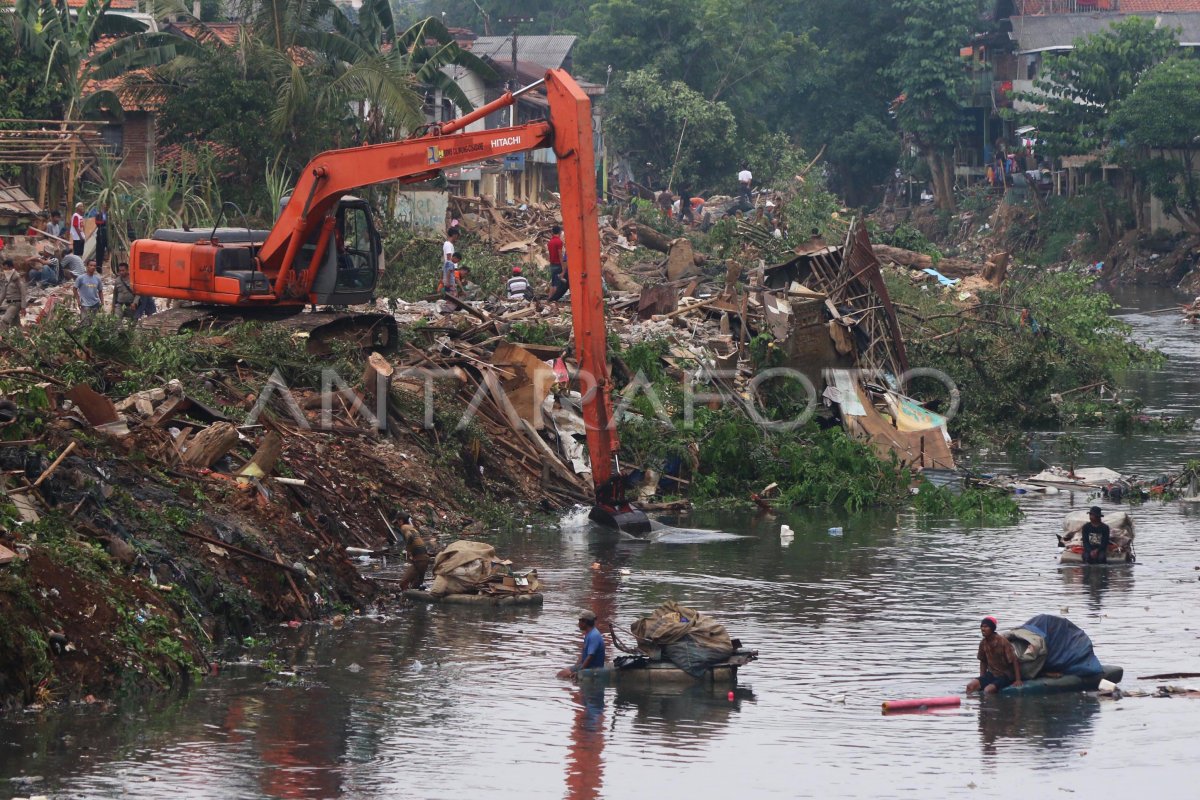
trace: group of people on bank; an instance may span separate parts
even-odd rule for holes
[[[472,282],[470,268],[464,263],[459,247],[461,229],[456,218],[451,223],[442,247],[442,262],[438,293],[462,299],[475,299],[479,293],[477,285]],[[546,247],[548,262],[549,293],[546,299],[550,302],[558,302],[569,290],[566,250],[561,226],[553,225]],[[509,301],[533,300],[535,296],[532,284],[525,275],[523,267],[517,265],[512,268],[510,276],[505,283],[504,296]]]

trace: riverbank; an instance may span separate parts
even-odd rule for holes
[[[451,431],[424,430],[418,405],[394,404],[388,434],[364,425],[339,396],[329,424],[321,427],[321,369],[336,367],[344,374],[362,374],[362,355],[312,356],[298,343],[256,326],[241,326],[216,336],[164,337],[129,330],[110,317],[86,328],[64,313],[19,338],[9,337],[0,376],[6,396],[0,462],[6,470],[0,579],[0,705],[44,704],[153,688],[176,687],[210,671],[227,641],[284,625],[353,615],[377,602],[387,589],[360,576],[356,553],[387,550],[391,538],[388,525],[403,509],[431,538],[477,534],[486,529],[480,513],[498,519],[538,509],[538,497],[518,482],[484,491],[467,486],[459,441]]]

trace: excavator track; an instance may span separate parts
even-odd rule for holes
[[[357,345],[360,349],[386,352],[395,348],[398,342],[398,326],[393,316],[380,312],[327,311],[283,313],[276,309],[234,309],[216,306],[189,306],[169,309],[140,319],[140,327],[167,335],[176,335],[186,331],[215,331],[241,322],[258,321],[282,327],[292,335],[306,339],[306,350],[313,355],[328,355],[332,350],[331,344],[337,340]]]

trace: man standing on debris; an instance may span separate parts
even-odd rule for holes
[[[742,167],[737,176],[739,187],[739,195],[750,200],[753,176],[747,164],[743,163]]]
[[[453,257],[456,252],[460,231],[457,226],[448,231],[446,239],[443,244],[442,288],[445,293],[453,293],[454,285],[454,264]]]
[[[3,313],[0,317],[0,331],[6,331],[15,326],[19,326],[21,316],[28,302],[28,288],[25,279],[15,268],[14,261],[10,258],[5,258],[3,262],[3,271],[0,280],[3,284],[0,294],[0,303],[3,307]]]
[[[1082,526],[1081,537],[1083,545],[1082,560],[1085,564],[1106,564],[1111,534],[1110,527],[1102,521],[1102,509],[1098,506],[1092,506],[1089,511],[1089,521]]]
[[[605,663],[605,646],[603,636],[596,628],[596,614],[589,610],[585,610],[580,613],[578,620],[578,627],[584,637],[579,659],[572,667],[561,670],[558,674],[558,678],[567,679],[576,677],[580,670],[602,668]]]
[[[694,224],[693,209],[690,191],[682,184],[677,187],[678,199],[678,210],[677,218],[682,223]]]
[[[665,189],[658,194],[656,201],[660,210],[665,218],[671,219],[675,200],[674,196],[669,189]]]
[[[85,237],[83,229],[83,215],[85,208],[84,203],[77,203],[70,222],[70,237],[73,255],[82,257],[84,250],[84,245]]]
[[[507,299],[511,301],[529,299],[530,288],[529,281],[524,277],[520,266],[514,266],[512,270],[512,276],[506,283]]]
[[[94,260],[88,260],[85,274],[79,276],[75,279],[74,292],[79,308],[81,320],[86,323],[91,322],[102,307],[103,299],[103,285],[100,276],[96,274],[96,264]]]
[[[551,237],[547,244],[548,257],[550,264],[549,268],[551,292],[548,299],[553,302],[559,300],[567,291],[567,277],[565,271],[564,257],[565,253],[561,226],[555,224],[551,229]]]
[[[1004,636],[997,634],[997,622],[995,617],[987,616],[981,621],[980,626],[982,637],[977,654],[980,665],[980,676],[969,683],[966,688],[967,694],[981,690],[986,694],[993,694],[1011,685],[1019,687],[1022,683],[1019,661],[1012,643]]]
[[[400,580],[400,590],[404,591],[410,588],[420,588],[423,582],[431,560],[427,546],[414,524],[411,515],[403,512],[399,518],[400,534],[404,544],[408,565]]]
[[[127,262],[122,262],[118,265],[113,294],[113,310],[124,320],[132,322],[135,318],[135,312],[138,306],[138,297],[132,288],[129,279],[129,268]]]

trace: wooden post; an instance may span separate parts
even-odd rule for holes
[[[71,141],[66,191],[67,195],[66,212],[74,214],[75,196],[75,186],[77,178],[77,151],[76,138],[72,136]]]
[[[270,431],[266,435],[251,460],[239,472],[240,476],[254,472],[256,477],[264,477],[269,475],[282,454],[283,444],[283,437],[277,431]]]

